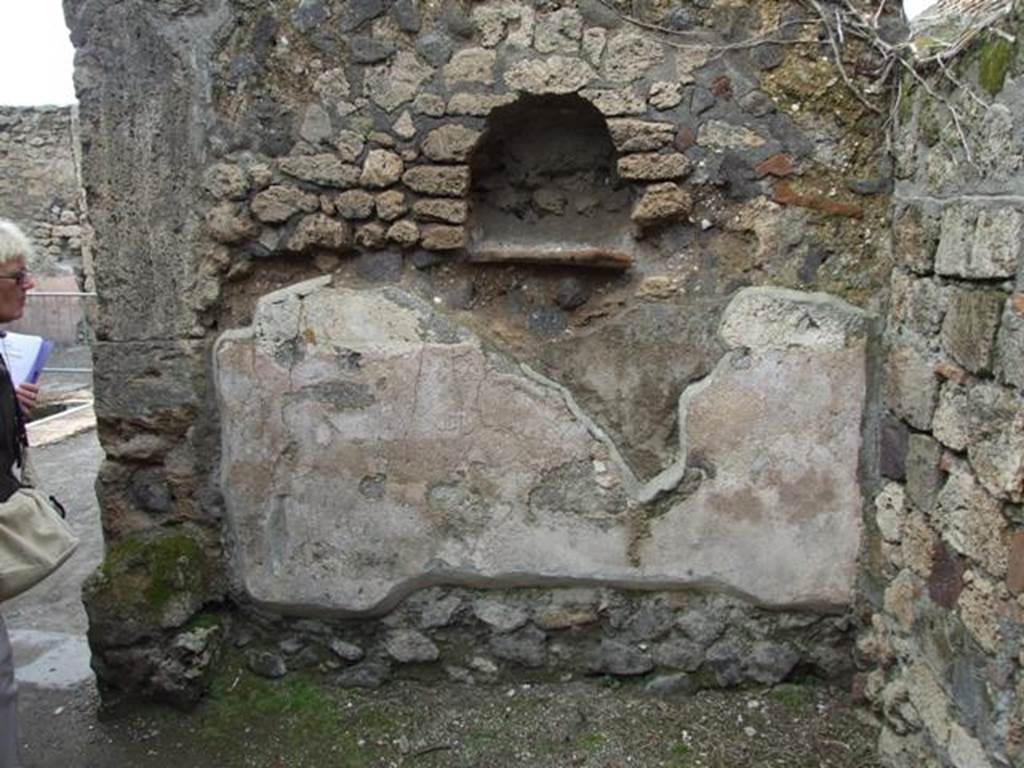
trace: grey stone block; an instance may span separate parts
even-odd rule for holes
[[[1015,293],[1006,303],[996,341],[995,368],[1002,381],[1024,391],[1024,293]]]
[[[593,671],[606,673],[617,676],[633,676],[645,674],[653,669],[654,663],[649,653],[634,646],[623,642],[604,638],[591,661],[590,666]]]
[[[138,426],[172,432],[184,429],[191,425],[205,398],[205,343],[182,341],[178,342],[100,342],[94,345],[96,414],[100,423],[124,420]]]
[[[968,204],[951,204],[943,213],[940,241],[936,256],[936,272],[942,275],[976,279],[1009,278],[1017,274],[1024,227],[1024,213],[1014,207],[986,208],[979,209]]]
[[[1000,291],[972,290],[956,289],[951,295],[941,334],[943,346],[961,366],[975,373],[989,372],[991,365],[992,353],[1006,294]]]
[[[906,496],[917,509],[927,512],[933,507],[937,493],[942,483],[943,474],[939,467],[942,454],[942,446],[930,436],[922,434],[911,434],[908,443],[906,466]]]
[[[490,650],[495,657],[529,667],[534,668],[543,666],[546,658],[546,651],[545,647],[547,636],[545,632],[533,626],[527,626],[510,634],[494,636],[490,642]]]
[[[929,429],[937,398],[938,384],[934,371],[934,364],[932,359],[913,345],[905,342],[897,342],[890,351],[888,358],[887,398],[890,409],[916,429],[921,430]]]

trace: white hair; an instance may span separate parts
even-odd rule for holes
[[[0,219],[0,264],[5,264],[20,257],[28,261],[33,254],[34,249],[30,241],[17,225],[7,219]]]

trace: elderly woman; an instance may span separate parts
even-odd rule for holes
[[[27,443],[23,417],[35,404],[38,392],[36,385],[23,384],[15,390],[4,362],[0,355],[0,503],[4,502],[21,487],[15,469],[20,466]],[[32,251],[29,241],[16,225],[0,218],[0,323],[11,322],[21,317],[25,306],[26,294],[34,285],[26,266],[26,261]],[[16,703],[17,690],[10,642],[2,617],[0,617],[0,768],[13,768],[21,764],[18,755],[18,737]],[[0,353],[4,349],[0,337]]]

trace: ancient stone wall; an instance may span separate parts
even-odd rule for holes
[[[98,484],[110,553],[86,592],[95,662],[104,684],[186,698],[193,694],[229,615],[252,623],[240,642],[269,669],[356,661],[399,673],[413,662],[439,659],[456,674],[512,675],[518,669],[687,673],[717,684],[782,678],[803,667],[833,674],[849,669],[848,638],[861,520],[860,472],[870,472],[872,315],[888,278],[889,178],[879,116],[843,88],[801,5],[782,2],[651,5],[638,20],[597,0],[561,3],[302,0],[269,6],[249,1],[69,2],[84,150],[83,173],[97,239],[97,415],[106,455]],[[708,613],[730,616],[719,632],[702,631]],[[730,593],[727,609],[704,593]]]
[[[75,274],[81,282],[84,278],[83,261],[84,215],[73,131],[74,107],[34,107],[30,108],[0,107],[0,216],[13,220],[29,235],[38,250],[36,260],[29,266],[40,276]]]
[[[867,693],[886,717],[880,749],[890,764],[902,766],[1010,766],[1024,763],[1024,515],[1024,292],[1024,188],[1021,174],[1024,83],[1019,48],[994,32],[982,38],[957,59],[954,74],[966,88],[940,87],[936,98],[911,83],[900,107],[894,210],[894,257],[887,340],[886,402],[890,416],[883,429],[882,473],[887,479],[876,500],[876,525],[867,566],[875,573],[868,592],[878,598],[871,631],[861,639],[861,649],[880,667],[866,679]],[[944,98],[955,107],[964,134],[960,136]],[[1000,25],[1020,31],[1019,16]]]

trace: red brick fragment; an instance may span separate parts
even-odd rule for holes
[[[696,144],[697,137],[695,132],[690,126],[684,125],[678,129],[674,141],[675,147],[680,151],[685,151]]]
[[[784,153],[777,153],[768,158],[758,165],[755,170],[758,178],[762,178],[768,175],[779,177],[784,177],[792,175],[796,169],[795,163],[791,157]]]
[[[819,193],[804,193],[796,191],[789,182],[781,181],[775,185],[773,200],[780,204],[802,207],[820,211],[827,214],[855,218],[860,218],[863,214],[863,209],[861,205],[854,203],[836,200]]]
[[[953,552],[943,543],[939,542],[934,546],[932,568],[928,581],[929,596],[936,604],[947,609],[951,609],[955,606],[964,586],[963,576],[965,571],[965,565],[962,557]]]
[[[1024,531],[1017,531],[1011,538],[1007,582],[1007,586],[1011,593],[1016,594],[1024,593]]]
[[[733,90],[731,80],[728,76],[723,75],[716,78],[712,83],[710,87],[711,93],[717,98],[732,98],[733,94]]]
[[[1024,292],[1018,292],[1011,295],[1010,300],[1011,306],[1014,312],[1020,315],[1024,316]]]
[[[957,384],[964,385],[969,381],[969,375],[966,370],[952,362],[946,361],[940,361],[934,366],[934,371],[939,377],[956,382]]]

